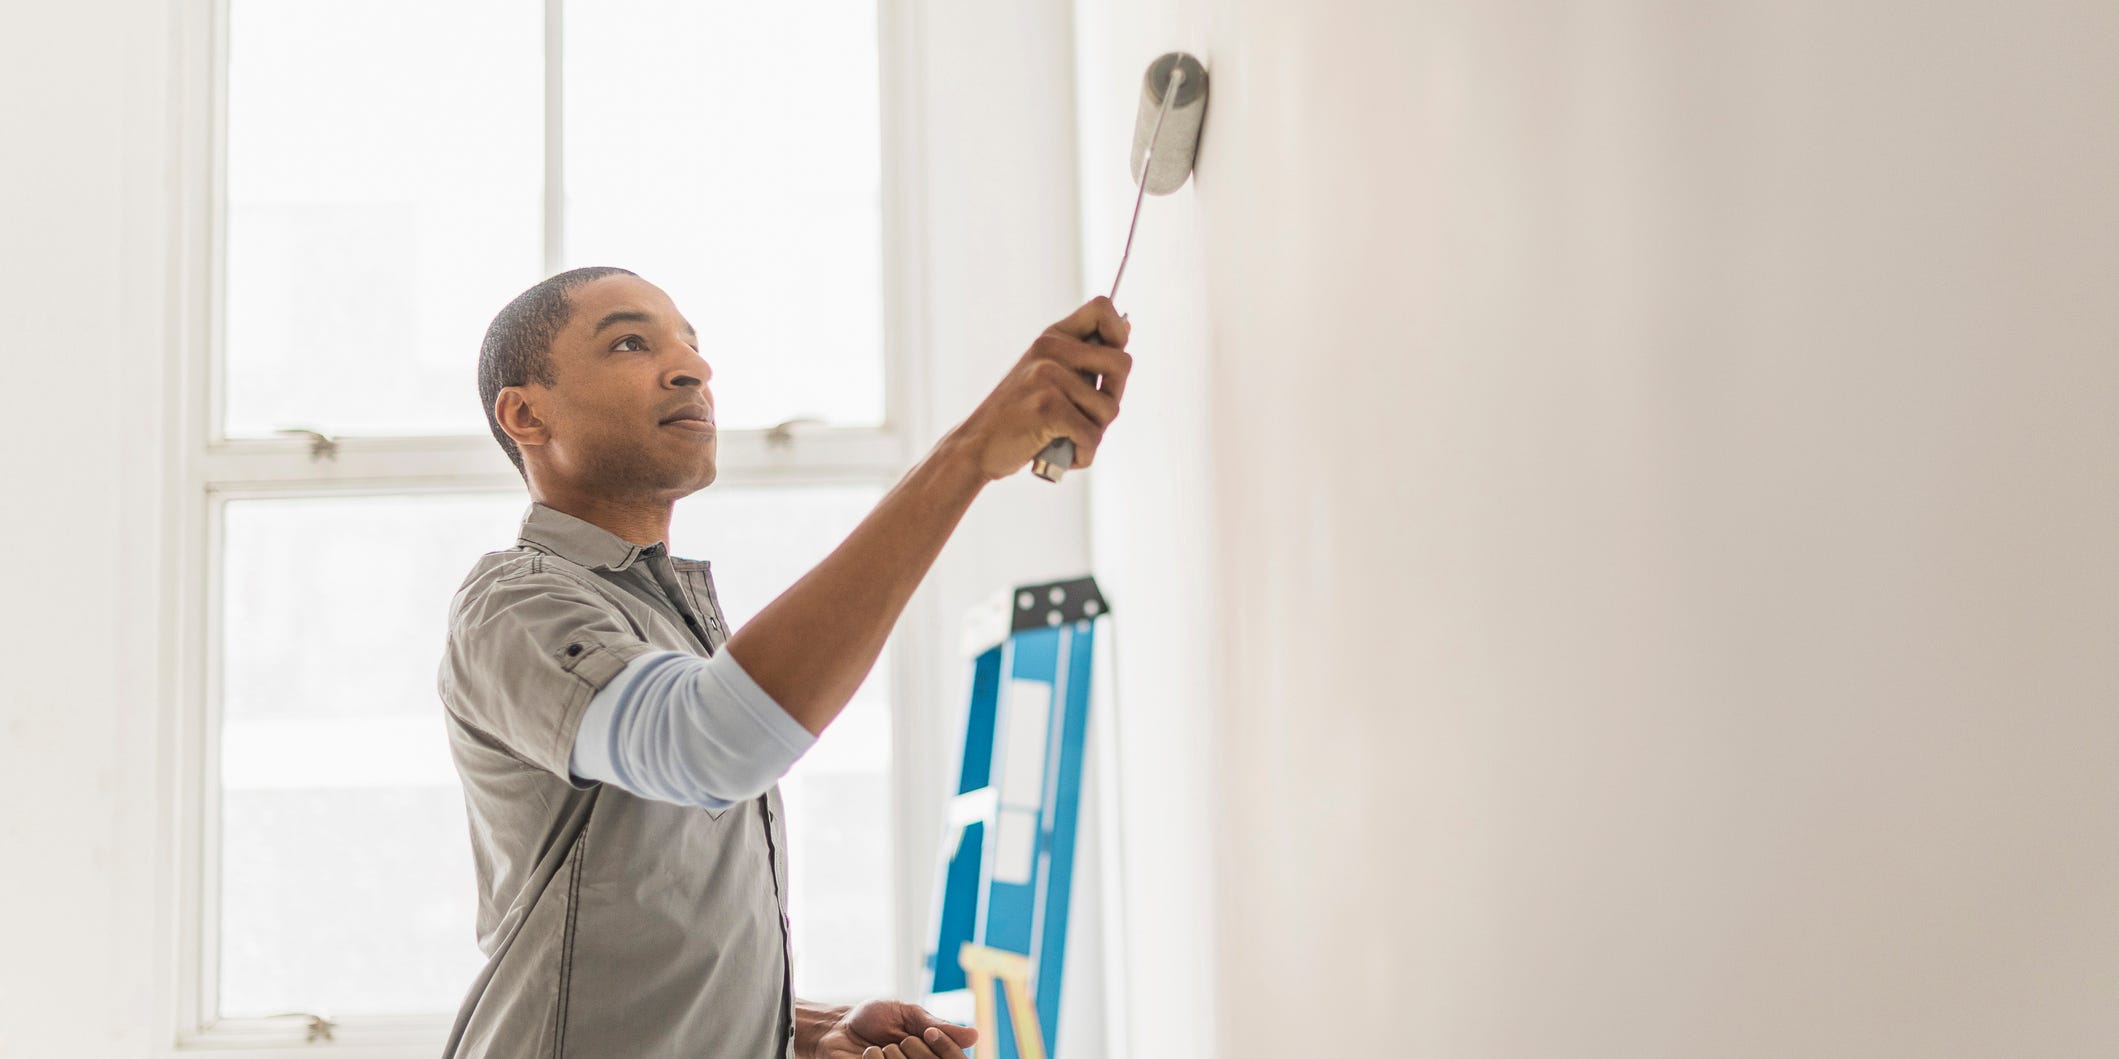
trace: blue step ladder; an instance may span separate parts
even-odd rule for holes
[[[1015,1006],[981,995],[979,1010],[1000,1024],[982,1031],[978,1059],[1043,1059],[1054,1056],[1074,885],[1095,644],[1109,609],[1092,577],[1022,587],[975,613],[965,639],[975,658],[956,793],[947,804],[932,944],[925,953],[929,995],[949,994],[995,983],[965,970],[967,965],[993,966],[995,953],[1020,956],[1005,965],[1027,967],[1032,1031],[1018,1048]]]

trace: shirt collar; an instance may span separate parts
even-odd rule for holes
[[[661,543],[646,546],[634,544],[592,523],[533,501],[522,523],[519,538],[522,543],[533,545],[588,568],[604,568],[615,572],[625,570],[644,555],[663,551]]]

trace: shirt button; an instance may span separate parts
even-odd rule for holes
[[[566,654],[571,657],[580,655],[582,649],[582,645],[578,643],[568,645],[566,649]]]

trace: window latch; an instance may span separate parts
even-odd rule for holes
[[[769,446],[784,448],[790,446],[794,439],[793,427],[800,425],[821,425],[823,420],[812,417],[795,417],[783,421],[768,429],[765,436]]]
[[[322,461],[335,458],[338,450],[338,442],[335,438],[314,430],[303,428],[283,428],[276,431],[276,434],[305,437],[310,440],[310,454],[313,461]]]
[[[305,1012],[290,1012],[266,1016],[271,1019],[294,1018],[306,1020],[306,1042],[333,1041],[336,1024],[329,1016]]]

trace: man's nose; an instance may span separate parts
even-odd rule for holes
[[[667,369],[664,376],[664,385],[668,388],[688,387],[703,388],[706,382],[711,380],[713,373],[711,367],[701,354],[689,353],[684,360]]]

